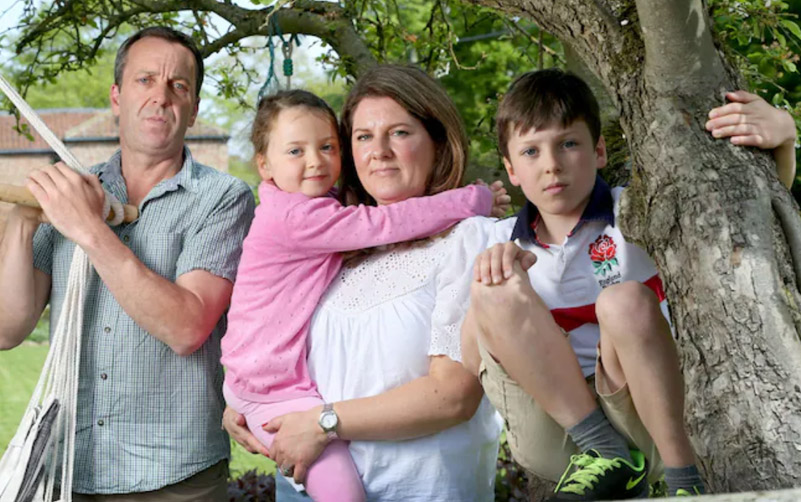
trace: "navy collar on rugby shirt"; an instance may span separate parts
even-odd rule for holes
[[[572,229],[568,236],[572,236],[586,221],[604,221],[611,226],[615,225],[614,208],[614,202],[609,185],[597,174],[596,180],[588,202],[577,225]],[[517,220],[510,240],[522,239],[536,244],[544,248],[549,248],[548,244],[542,242],[537,238],[535,228],[540,218],[538,208],[528,200],[524,206],[516,215]]]

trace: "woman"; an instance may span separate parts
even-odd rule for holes
[[[501,426],[493,409],[484,399],[479,382],[460,365],[459,327],[466,308],[473,259],[486,245],[488,227],[471,218],[443,236],[372,253],[344,268],[319,305],[310,326],[309,368],[325,401],[333,403],[339,437],[348,440],[369,500],[435,501],[492,500],[496,457]],[[435,81],[417,68],[385,65],[367,72],[350,92],[342,113],[344,155],[342,196],[350,203],[387,204],[461,186],[468,146],[464,128],[453,103]],[[320,454],[328,439],[320,423],[321,407],[306,412],[284,415],[266,425],[277,434],[270,453],[284,473],[293,470],[295,479],[303,479],[306,467]],[[235,439],[262,451],[235,422],[237,417],[229,411],[225,424]],[[285,500],[293,495],[279,476],[277,500]]]

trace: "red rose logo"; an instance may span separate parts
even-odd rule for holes
[[[606,275],[606,273],[611,271],[613,265],[617,267],[618,263],[616,256],[616,245],[611,237],[605,234],[598,237],[594,242],[589,245],[589,253],[595,269],[594,273]]]

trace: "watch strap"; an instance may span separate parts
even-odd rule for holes
[[[329,440],[333,440],[338,439],[338,435],[336,431],[336,427],[338,426],[338,416],[335,411],[333,407],[333,403],[324,403],[324,405],[320,417],[319,424],[323,430],[326,434]],[[334,427],[330,429],[326,428],[323,424],[323,417],[327,415],[334,415],[336,418],[336,422]]]

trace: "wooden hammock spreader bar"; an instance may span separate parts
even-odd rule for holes
[[[38,115],[22,98],[5,78],[0,74],[0,89],[28,121],[33,128],[54,151],[65,164],[74,170],[80,172],[86,172],[86,170],[64,144],[46,125]],[[40,207],[28,190],[23,187],[16,187],[8,185],[3,185],[0,194],[0,200],[35,207]],[[123,222],[132,222],[138,217],[138,208],[133,206],[124,206],[124,217]],[[111,214],[107,217],[107,221],[114,221],[113,208]],[[106,193],[107,199],[112,196]],[[8,193],[9,200],[5,198]]]
[[[27,188],[8,184],[0,183],[0,201],[10,203],[41,209],[41,207],[37,201]],[[135,221],[138,217],[138,207],[130,205],[123,205],[123,222],[128,223]],[[113,205],[106,220],[113,221],[115,217]]]

